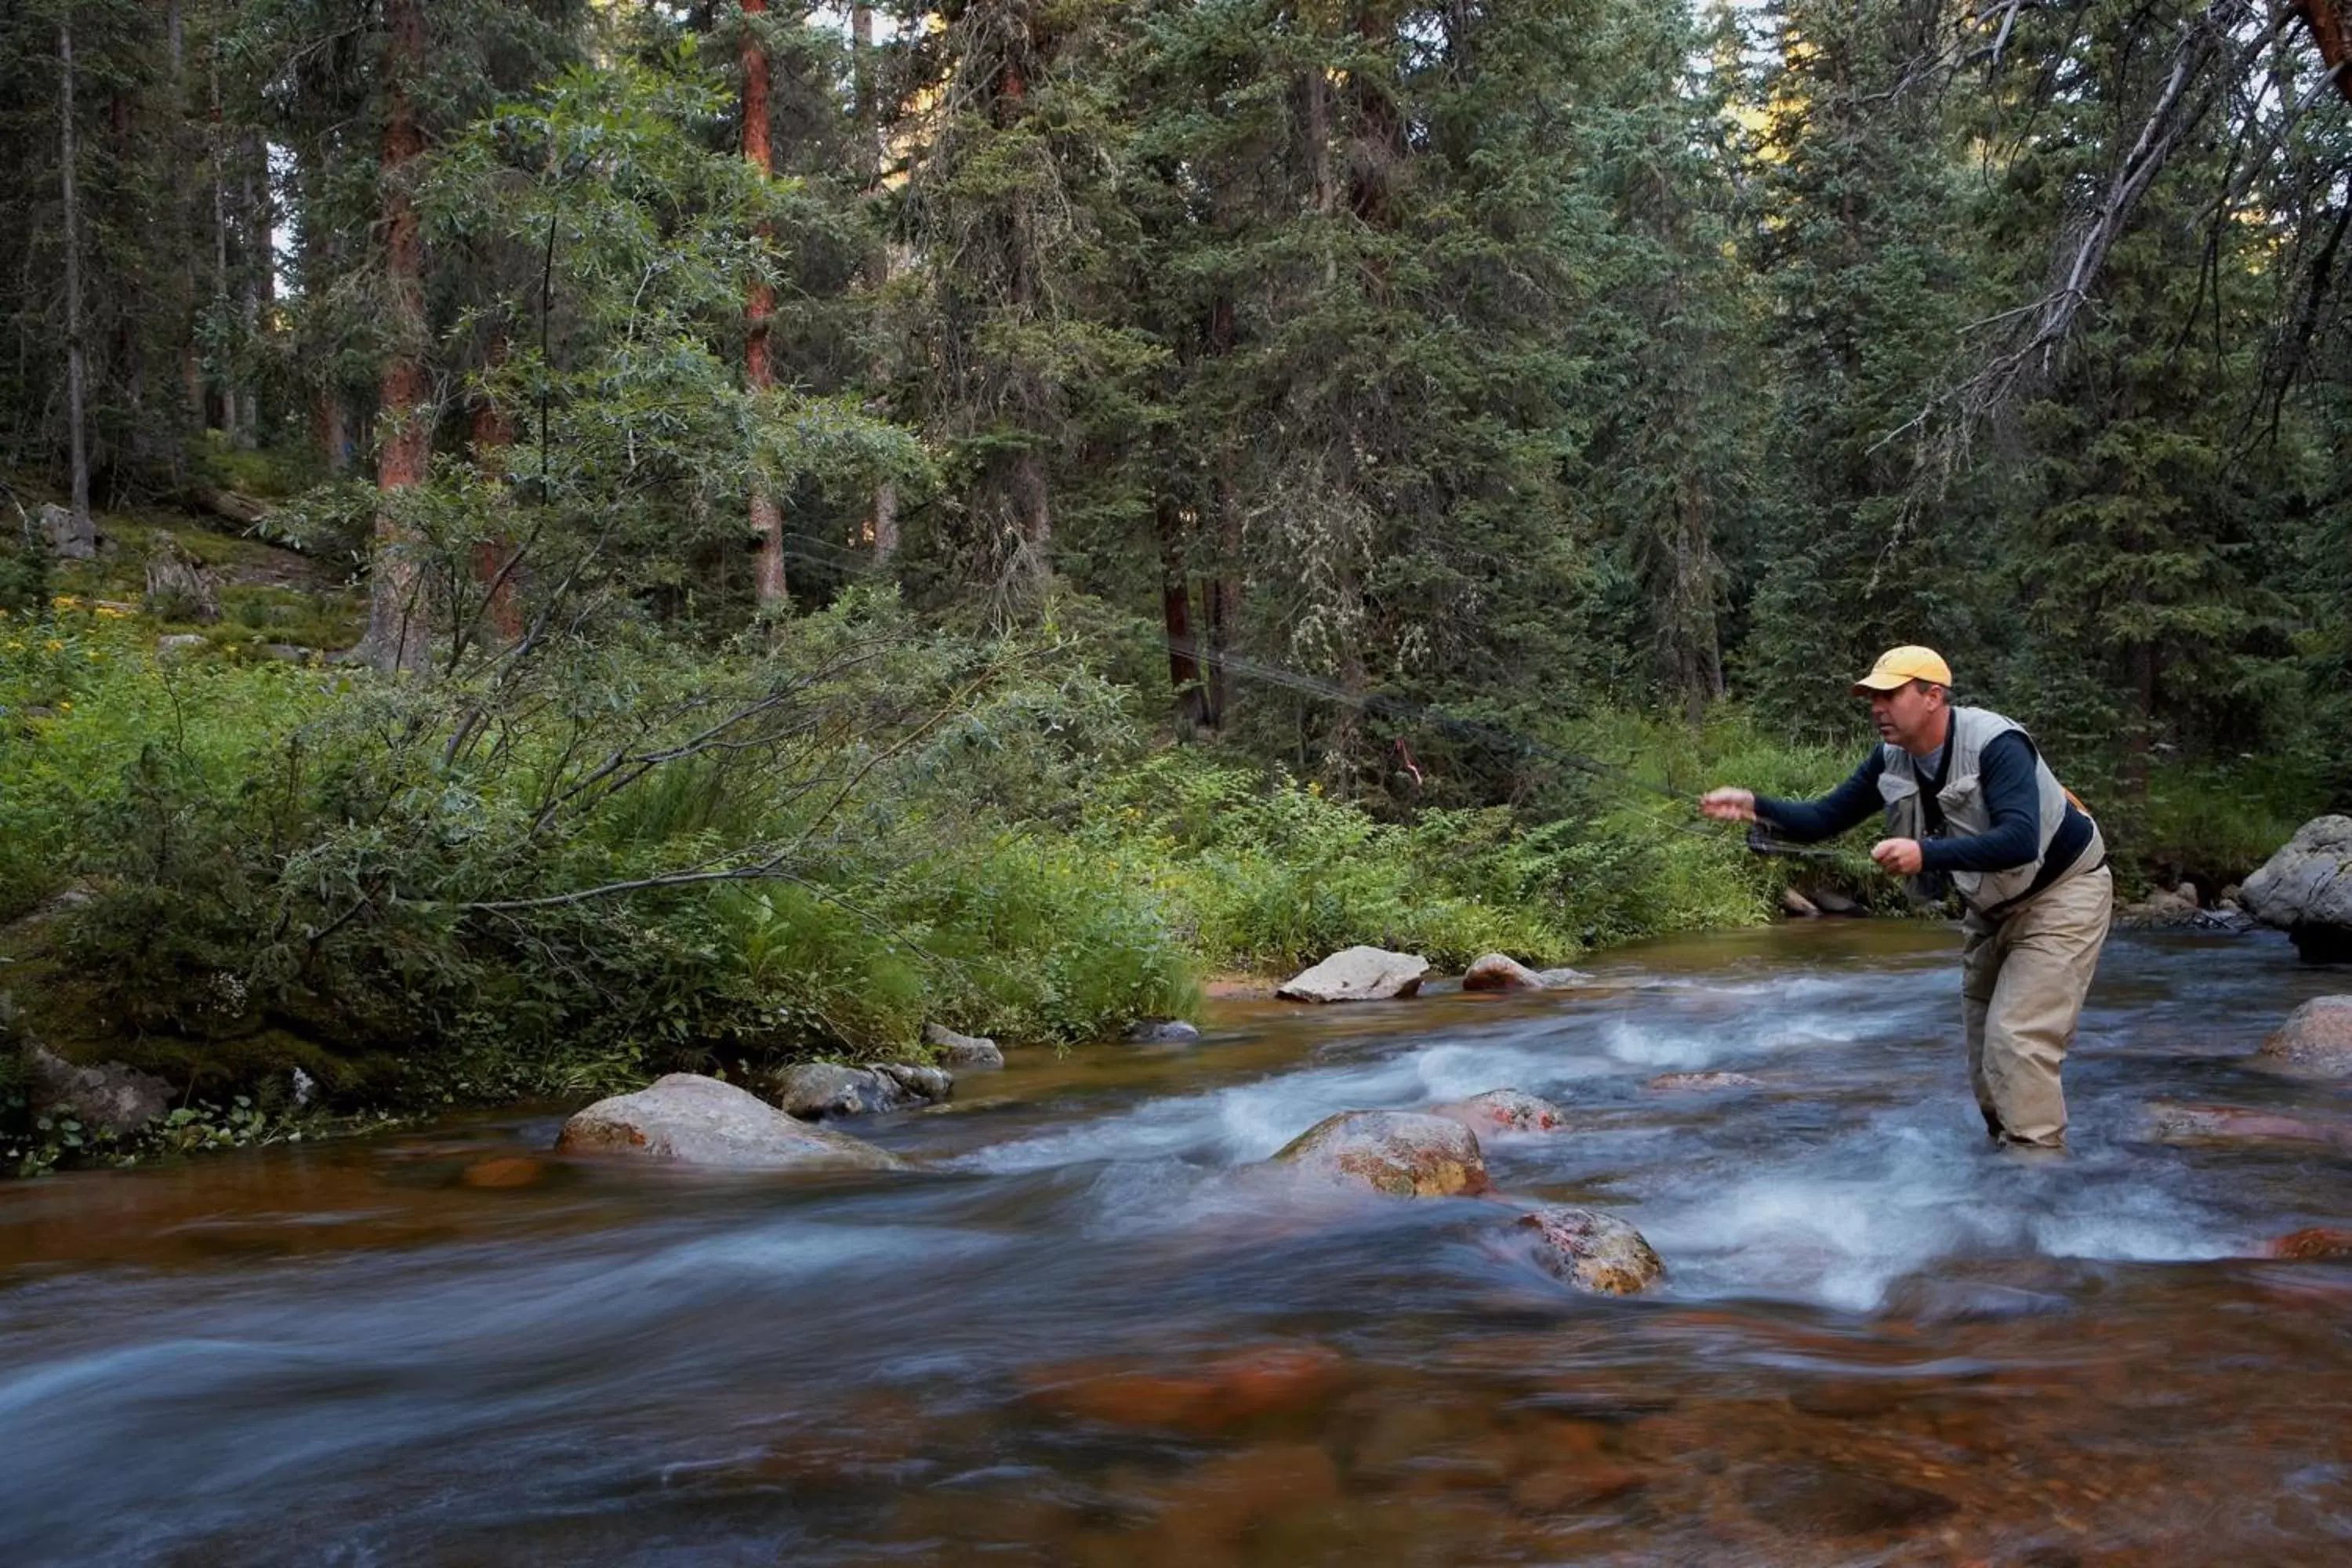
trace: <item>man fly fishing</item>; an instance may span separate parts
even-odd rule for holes
[[[1996,712],[1950,703],[1950,668],[1934,650],[1911,645],[1888,650],[1852,689],[1867,698],[1882,741],[1843,783],[1822,799],[1802,802],[1763,797],[1736,786],[1713,789],[1698,802],[1704,814],[1718,820],[1758,822],[1792,841],[1811,843],[1840,833],[1883,811],[1886,836],[1872,847],[1873,859],[1929,898],[1946,877],[1966,904],[1961,985],[1971,1082],[1990,1134],[2006,1146],[2062,1148],[2067,1118],[2060,1075],[2111,919],[2112,880],[2099,828],[2057,780],[2023,728]]]

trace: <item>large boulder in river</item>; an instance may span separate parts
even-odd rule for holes
[[[1485,1192],[1489,1183],[1476,1137],[1460,1122],[1436,1115],[1378,1110],[1342,1111],[1315,1125],[1272,1157],[1275,1163],[1291,1165],[1340,1185],[1359,1185],[1392,1196],[1444,1196]]]
[[[740,1089],[707,1077],[682,1073],[667,1075],[639,1092],[601,1100],[573,1115],[564,1125],[557,1144],[558,1152],[584,1154],[616,1154],[677,1163],[730,1169],[899,1169],[906,1163],[887,1152],[844,1134],[806,1125]]]
[[[1595,1210],[1571,1206],[1551,1206],[1530,1212],[1518,1222],[1522,1229],[1532,1232],[1538,1265],[1565,1282],[1590,1292],[1620,1295],[1638,1292],[1663,1276],[1663,1263],[1644,1237],[1628,1223]]]
[[[2314,818],[2243,883],[2240,900],[2247,911],[2266,924],[2286,931],[2305,958],[2316,962],[2352,960],[2352,816],[2337,815]]]
[[[856,1068],[827,1063],[802,1063],[780,1070],[771,1081],[771,1097],[784,1112],[803,1121],[877,1114],[946,1099],[952,1093],[952,1077],[941,1068],[895,1064]]]
[[[1571,967],[1558,967],[1534,972],[1505,954],[1497,952],[1485,955],[1473,962],[1461,983],[1465,992],[1506,992],[1568,989],[1591,984],[1591,975]]]
[[[1431,1114],[1459,1121],[1480,1135],[1500,1132],[1548,1132],[1564,1128],[1568,1115],[1555,1103],[1514,1088],[1487,1090],[1465,1100],[1433,1106]]]
[[[2315,997],[2299,1005],[2264,1042],[2259,1054],[2265,1065],[2311,1076],[2352,1077],[2352,994]]]
[[[937,1023],[925,1025],[924,1039],[940,1052],[940,1059],[949,1068],[993,1069],[1004,1067],[1004,1056],[992,1038],[963,1035]]]
[[[1277,989],[1276,994],[1284,999],[1321,1003],[1381,1000],[1411,996],[1416,993],[1430,965],[1425,958],[1359,944],[1334,954],[1297,975]]]
[[[1546,988],[1545,983],[1538,973],[1504,953],[1491,952],[1475,959],[1464,976],[1461,988],[1466,992],[1540,990]]]

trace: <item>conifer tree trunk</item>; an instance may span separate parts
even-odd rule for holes
[[[219,74],[218,38],[214,39],[208,59],[209,103],[208,151],[213,225],[214,254],[213,314],[216,329],[228,321],[231,297],[229,229],[223,142],[226,134]],[[239,404],[233,353],[226,354],[219,382],[219,427],[234,445],[238,443],[237,417]]]
[[[426,368],[422,236],[409,179],[425,145],[409,87],[425,64],[425,44],[421,0],[386,0],[386,107],[379,170],[382,219],[385,240],[385,295],[394,342],[381,370],[377,480],[380,493],[388,499],[424,481],[429,466],[432,424]],[[428,575],[419,552],[424,541],[386,504],[376,514],[369,625],[362,650],[368,661],[381,670],[424,668],[432,622]]]
[[[746,29],[741,47],[741,144],[743,155],[763,180],[772,173],[769,64],[764,45],[755,32]],[[763,479],[755,473],[751,481],[749,504],[749,527],[758,547],[754,592],[762,611],[779,609],[788,602],[781,512]],[[746,386],[756,395],[772,390],[773,384],[770,338],[774,293],[763,276],[752,280],[747,292]],[[742,0],[747,17],[765,15],[766,0]],[[769,237],[763,226],[755,237],[763,242]]]
[[[2352,27],[2347,27],[2340,0],[2295,0],[2294,10],[2304,18],[2341,95],[2352,100]]]
[[[875,36],[873,8],[862,3],[852,7],[853,79],[855,116],[864,191],[869,202],[879,195],[884,156],[884,132],[873,65]],[[899,545],[898,497],[895,479],[884,479],[876,485],[869,530],[877,563],[887,563],[896,556]],[[875,244],[866,268],[867,287],[878,295],[890,278],[890,251],[887,241]],[[887,379],[888,365],[877,362],[870,374],[877,392]]]
[[[1234,475],[1234,455],[1228,437],[1216,455],[1212,490],[1216,527],[1216,570],[1205,591],[1206,639],[1210,654],[1202,710],[1203,723],[1221,732],[1230,721],[1233,693],[1231,676],[1222,656],[1233,648],[1239,633],[1242,596],[1244,541],[1240,503]],[[1209,337],[1210,353],[1219,359],[1232,354],[1235,337],[1234,312],[1232,299],[1220,296],[1212,307]]]
[[[1033,587],[1042,586],[1049,574],[1052,518],[1050,488],[1041,450],[1033,443],[1021,446],[1012,457],[1005,490],[1019,531],[1018,574]],[[1025,222],[1015,220],[1007,260],[1008,302],[1014,319],[1024,322],[1037,319],[1039,310],[1037,270],[1040,265]],[[1028,85],[1023,59],[1017,52],[1007,51],[997,81],[992,108],[998,126],[1011,126],[1025,113]],[[1020,377],[1024,400],[1042,417],[1044,396],[1034,371],[1024,369]],[[1034,48],[1036,39],[1024,28]]]
[[[265,147],[258,133],[248,132],[241,140],[239,206],[245,239],[239,304],[241,342],[250,346],[259,343],[265,303],[274,295],[272,223]],[[239,389],[238,444],[249,450],[257,445],[259,434],[258,386],[248,375]]]
[[[1160,568],[1163,626],[1167,639],[1178,734],[1189,739],[1202,721],[1203,691],[1192,623],[1192,594],[1185,546],[1188,530],[1183,510],[1163,487],[1154,502],[1154,528]]]
[[[205,422],[205,380],[197,338],[198,296],[195,228],[185,190],[174,184],[171,199],[171,224],[178,262],[174,273],[183,391],[191,428],[201,429]],[[175,171],[184,164],[188,149],[189,104],[185,64],[185,22],[182,0],[167,0],[166,23],[171,98],[167,150]]]
[[[317,342],[304,357],[310,389],[311,438],[327,472],[339,477],[350,471],[352,458],[349,405],[331,345]],[[345,247],[341,232],[331,229],[306,237],[299,256],[304,291],[330,289],[344,267]],[[311,212],[323,211],[327,202],[326,153],[314,142],[298,142],[296,181],[300,202]]]
[[[60,99],[60,154],[66,282],[68,387],[71,516],[77,538],[89,538],[93,531],[89,512],[89,475],[85,420],[86,373],[84,353],[79,245],[79,206],[76,181],[77,149],[74,100],[75,71],[71,28],[72,9],[69,5],[59,22]]]

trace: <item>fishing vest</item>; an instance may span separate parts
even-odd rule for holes
[[[1992,824],[1979,779],[1981,752],[1988,744],[2007,732],[2025,733],[2021,726],[1996,712],[1969,707],[1952,707],[1949,715],[1944,782],[1936,798],[1953,837],[1972,837],[1990,831]],[[2039,837],[2035,858],[2028,864],[2000,872],[1950,872],[1951,883],[1970,909],[1989,913],[2023,895],[2032,886],[2066,814],[2068,796],[2035,747],[2034,763],[2039,802]],[[1916,758],[1902,747],[1889,743],[1882,745],[1883,771],[1879,778],[1888,837],[1918,839],[1924,837],[1925,816]]]

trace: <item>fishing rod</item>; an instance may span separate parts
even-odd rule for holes
[[[1196,668],[1208,666],[1414,726],[1435,730],[1506,752],[1522,752],[1687,807],[1692,800],[1687,793],[1648,779],[1623,766],[1387,693],[1353,692],[1328,679],[1201,643],[1198,639],[1163,634],[1153,639],[1162,649],[1192,660]],[[1798,845],[1777,837],[1762,821],[1752,822],[1741,841],[1745,848],[1759,857],[1810,860],[1850,866],[1867,860],[1853,851]],[[784,544],[784,552],[833,570],[866,570],[871,560],[831,542],[798,532],[783,537],[815,546],[836,557],[831,560]],[[1727,835],[1694,823],[1666,817],[1654,808],[1635,806],[1664,827],[1720,845],[1730,841]]]
[[[1527,753],[1686,806],[1688,795],[1600,759],[1384,693],[1353,693],[1326,679],[1201,644],[1195,639],[1164,636],[1159,639],[1168,650],[1252,678],[1419,726],[1435,729],[1503,751]],[[1749,825],[1744,846],[1759,856],[1839,861],[1853,858],[1852,852],[1797,845],[1777,838],[1761,821]],[[1665,826],[1715,842],[1725,842],[1723,835],[1695,824],[1672,820],[1644,810]]]

